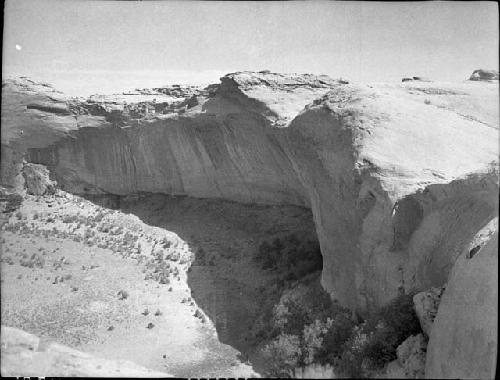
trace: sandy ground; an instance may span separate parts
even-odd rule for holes
[[[137,217],[103,209],[87,201],[61,192],[58,197],[27,197],[18,213],[14,214],[2,228],[2,324],[23,329],[46,340],[56,341],[106,359],[130,360],[145,367],[183,377],[247,377],[257,375],[250,366],[239,360],[239,352],[229,345],[220,342],[213,324],[198,307],[187,284],[187,271],[192,256],[191,247],[181,238],[170,232],[145,225]],[[165,257],[174,257],[169,262],[175,270],[169,277],[169,283],[161,284],[153,279],[145,279],[150,272],[146,268],[149,262],[140,258],[151,258],[162,241],[170,241],[170,247],[162,250]],[[104,213],[102,220],[90,224],[81,223],[82,218]],[[124,243],[127,231],[137,239],[135,251]],[[73,222],[63,221],[68,216],[79,215]],[[82,239],[89,229],[95,231],[91,237]],[[120,297],[120,291],[126,291],[127,298]],[[198,309],[199,317],[193,316]]]
[[[267,241],[293,233],[309,239],[316,239],[312,217],[309,210],[293,206],[284,206],[246,205],[227,201],[155,195],[133,202],[121,202],[120,207],[123,212],[135,214],[148,224],[176,232],[196,254],[187,275],[187,282],[192,292],[193,298],[214,324],[221,342],[231,345],[242,352],[241,360],[250,362],[257,371],[263,370],[256,351],[255,343],[251,341],[250,327],[261,314],[265,303],[276,303],[280,294],[274,294],[277,298],[273,301],[268,293],[262,292],[275,282],[277,273],[263,270],[254,259],[261,241]],[[198,253],[199,249],[203,249],[205,258],[201,260]]]

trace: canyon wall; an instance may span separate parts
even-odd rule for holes
[[[311,207],[324,260],[322,284],[335,300],[362,313],[381,305],[400,293],[443,285],[457,257],[476,232],[498,213],[498,83],[467,82],[454,84],[414,82],[397,85],[356,85],[322,76],[243,72],[224,76],[219,85],[213,85],[165,108],[163,112],[143,115],[135,119],[123,114],[116,122],[106,110],[98,113],[81,99],[65,99],[69,114],[46,106],[46,102],[62,103],[31,85],[23,87],[16,82],[9,83],[2,92],[3,97],[14,94],[6,111],[17,116],[8,119],[6,134],[2,133],[2,146],[23,153],[25,160],[46,165],[63,188],[78,194],[128,194],[154,192],[267,204],[291,204]],[[2,181],[6,182],[5,174],[22,160],[17,156],[10,161],[2,159]],[[50,138],[36,138],[38,132],[48,128]],[[44,108],[27,106],[44,101]],[[19,135],[20,124],[25,130]]]
[[[498,217],[494,219],[480,230],[473,240],[460,255],[456,261],[450,275],[446,290],[441,301],[436,318],[432,326],[427,352],[425,371],[426,378],[467,378],[494,379],[496,374],[498,323]]]

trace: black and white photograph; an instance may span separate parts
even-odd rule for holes
[[[498,315],[498,233],[500,160],[499,7],[495,1],[316,1],[6,0],[3,7],[0,189],[1,375],[12,377],[215,378],[380,379],[495,379],[497,369]]]

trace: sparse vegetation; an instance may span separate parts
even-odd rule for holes
[[[23,201],[22,195],[14,193],[13,194],[5,192],[3,189],[0,189],[0,202],[5,202],[5,204],[3,212],[6,213],[10,213],[15,211],[19,208]]]
[[[292,375],[293,368],[315,363],[332,365],[340,377],[369,377],[382,369],[389,362],[396,359],[396,348],[408,337],[422,332],[412,305],[412,295],[402,295],[357,325],[352,319],[349,311],[329,302],[325,299],[316,303],[316,307],[312,307],[302,300],[294,300],[286,299],[276,305],[273,312],[272,325],[267,327],[273,332],[267,338],[272,340],[261,351],[261,355],[268,363],[267,375],[287,377]],[[317,307],[322,303],[324,307]]]
[[[26,255],[22,255],[24,256],[20,259],[20,265],[25,267],[32,268],[43,268],[45,265],[45,260],[42,255],[35,253],[33,253],[30,258]]]
[[[311,240],[302,240],[294,233],[282,238],[276,238],[270,243],[267,241],[262,242],[256,256],[256,261],[261,263],[263,269],[267,269],[276,271],[280,273],[280,278],[286,281],[293,281],[301,279],[308,274],[322,269],[322,258],[318,242]]]
[[[119,300],[123,300],[128,298],[129,296],[128,292],[124,290],[120,290],[117,294]]]
[[[300,340],[298,336],[282,334],[262,349],[262,357],[269,363],[268,370],[268,376],[279,377],[283,377],[287,378],[292,377],[294,369],[298,367],[299,365],[301,355]]]

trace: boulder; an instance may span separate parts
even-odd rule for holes
[[[398,361],[403,369],[406,378],[410,378],[415,379],[424,377],[425,361],[427,341],[423,334],[420,334],[411,336],[404,341],[397,349],[397,353]]]
[[[81,377],[171,377],[170,374],[153,371],[135,364],[129,361],[100,359],[88,354],[56,343],[41,339],[34,335],[12,327],[1,326],[1,376],[24,377],[30,376],[41,377],[49,376],[66,377],[76,376]]]
[[[476,81],[482,81],[499,80],[499,72],[496,70],[488,70],[478,69],[473,72],[469,79],[469,80]]]
[[[382,373],[375,375],[375,378],[398,379],[415,379],[424,378],[425,361],[427,341],[426,337],[422,334],[417,334],[419,335],[410,336],[397,347],[397,359],[387,364]]]
[[[56,182],[51,180],[49,177],[49,172],[45,166],[36,164],[28,163],[23,166],[23,174],[25,182],[25,187],[28,194],[39,195],[54,194],[56,190]]]
[[[413,298],[414,308],[420,323],[422,329],[427,336],[429,336],[433,322],[437,313],[442,294],[445,288],[443,287],[433,287],[427,291],[416,294]]]

